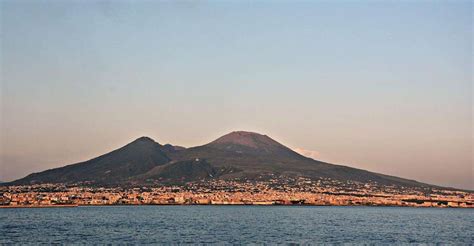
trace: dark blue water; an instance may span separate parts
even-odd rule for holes
[[[294,207],[218,206],[116,206],[110,207],[44,208],[22,209],[0,209],[0,243],[175,243],[325,243],[462,243],[474,243],[474,210],[470,209],[405,208],[349,207]]]

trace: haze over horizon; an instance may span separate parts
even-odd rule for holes
[[[86,160],[120,147],[141,136],[149,136],[161,144],[168,143],[188,147],[206,144],[231,131],[242,130],[265,134],[300,153],[319,160],[444,186],[474,189],[472,110],[472,5],[470,1],[446,2],[359,2],[298,2],[159,2],[1,1],[0,91],[0,181],[9,181],[23,177],[27,174]]]

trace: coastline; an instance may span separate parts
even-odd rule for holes
[[[80,205],[74,204],[68,204],[66,205],[0,205],[0,209],[3,208],[44,208],[61,207],[66,207],[68,208],[77,207]]]
[[[440,206],[411,206],[377,205],[327,205],[305,204],[62,204],[60,205],[0,205],[0,209],[17,208],[65,208],[88,207],[119,207],[142,206],[246,206],[275,207],[273,206],[282,207],[373,207],[412,208],[438,208],[442,209],[446,208],[465,209],[470,209],[474,208],[474,207],[462,207]]]

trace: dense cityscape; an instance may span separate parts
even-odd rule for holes
[[[88,186],[83,184],[46,184],[0,187],[0,207],[33,207],[109,205],[304,205],[327,206],[398,206],[421,207],[451,207],[474,208],[474,193],[465,191],[436,189],[432,188],[383,186],[376,183],[361,183],[348,181],[344,183],[336,180],[326,179],[314,180],[303,178],[276,177],[266,180],[203,180],[196,182],[190,182],[179,185],[157,185],[125,188]]]

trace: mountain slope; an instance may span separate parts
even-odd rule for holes
[[[195,160],[177,161],[172,161],[167,164],[156,167],[145,173],[134,178],[135,180],[140,181],[158,180],[162,182],[190,181],[205,179],[210,179],[218,177],[228,172],[236,171],[232,169],[220,168],[219,169],[209,164],[206,160],[200,159],[193,159]]]
[[[133,176],[144,173],[155,167],[169,162],[170,160],[162,150],[162,146],[151,139],[147,137],[142,137],[121,148],[96,158],[83,162],[28,175],[26,177],[13,182],[12,184],[52,183],[72,183],[88,181],[95,183],[118,183],[128,179]]]

